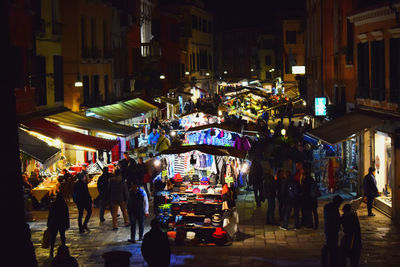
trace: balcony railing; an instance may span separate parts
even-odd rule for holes
[[[153,58],[156,57],[160,57],[161,55],[161,51],[160,47],[158,43],[141,43],[141,53],[142,57],[148,58],[149,57]]]
[[[53,22],[52,25],[52,33],[55,35],[61,35],[62,33],[62,24],[58,22]]]

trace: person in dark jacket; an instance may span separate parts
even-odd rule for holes
[[[92,200],[88,188],[88,175],[87,177],[86,167],[83,167],[81,172],[77,175],[78,181],[75,183],[74,188],[73,199],[77,206],[78,210],[78,220],[79,232],[82,233],[85,231],[90,231],[87,225],[91,216],[92,210]],[[84,210],[86,210],[86,215],[83,225],[82,220]]]
[[[280,221],[283,221],[284,217],[284,200],[282,190],[283,184],[285,184],[286,180],[286,175],[284,170],[283,169],[279,169],[276,174],[276,186],[277,190],[278,208],[278,212],[280,219]]]
[[[254,159],[251,165],[249,173],[249,182],[253,187],[254,194],[257,207],[260,207],[263,199],[263,169],[259,160],[258,159]]]
[[[171,254],[170,245],[166,234],[160,230],[159,222],[156,218],[151,221],[151,230],[145,234],[141,248],[142,253],[143,257],[146,261],[149,267],[168,267],[170,264],[170,260]],[[154,255],[155,252],[157,252],[157,256]]]
[[[136,168],[136,178],[139,185],[142,186],[144,185],[144,176],[147,171],[146,168],[146,164],[144,162],[142,157],[140,157],[139,156],[138,161]]]
[[[68,206],[65,201],[61,192],[59,192],[56,197],[56,199],[51,205],[49,209],[47,224],[50,234],[50,255],[52,258],[54,251],[54,247],[57,234],[59,231],[62,245],[66,245],[65,231],[70,228],[69,213]]]
[[[68,248],[66,245],[62,245],[58,247],[58,248],[56,257],[52,260],[51,265],[51,267],[67,267],[65,266],[72,267],[78,267],[79,265],[76,259],[70,255],[70,253]]]
[[[270,224],[275,225],[276,223],[274,214],[275,212],[275,202],[277,194],[277,184],[272,174],[272,170],[268,169],[264,175],[263,177],[264,185],[264,194],[268,202],[268,206],[266,214],[266,224]]]
[[[138,186],[137,184],[133,183],[130,190],[129,194],[128,205],[128,212],[130,220],[131,230],[131,237],[128,241],[135,244],[136,228],[136,222],[138,222],[139,228],[139,241],[143,240],[144,222],[144,218],[149,216],[149,205],[148,198],[145,191]]]
[[[122,178],[124,179],[129,189],[130,185],[135,178],[136,165],[137,165],[136,161],[132,158],[130,157],[128,152],[124,152],[123,154],[124,158],[118,162],[119,167],[120,166]]]
[[[367,199],[367,204],[368,216],[375,216],[375,215],[372,211],[373,202],[375,197],[378,196],[378,191],[376,183],[375,174],[376,170],[374,167],[370,167],[368,173],[364,178],[363,183],[364,195]]]
[[[299,210],[300,208],[299,201],[301,197],[300,184],[295,180],[293,176],[289,176],[286,181],[282,185],[282,196],[284,200],[285,206],[285,212],[284,221],[282,226],[280,226],[280,229],[284,230],[288,230],[288,226],[291,212],[292,208],[294,211],[294,228],[296,229],[300,229],[299,220]]]
[[[326,245],[328,249],[329,256],[330,262],[330,266],[337,266],[338,260],[337,262],[338,256],[338,240],[341,221],[340,213],[339,212],[339,208],[343,201],[343,199],[340,195],[336,195],[331,202],[327,203],[324,207],[324,229],[326,240]]]
[[[109,192],[110,202],[112,206],[112,214],[113,230],[118,230],[117,218],[118,212],[118,208],[120,208],[123,215],[124,223],[125,221],[125,226],[129,226],[129,219],[127,211],[126,201],[128,200],[128,190],[126,184],[121,175],[121,171],[119,168],[115,168],[114,175],[110,179],[109,188]]]
[[[304,169],[303,173],[301,176],[300,180],[300,184],[302,195],[301,202],[300,200],[301,210],[301,225],[308,228],[312,228],[313,227],[312,220],[312,214],[311,207],[312,205],[311,188],[313,180],[308,170]]]
[[[346,259],[350,258],[351,267],[359,267],[359,261],[361,253],[362,246],[361,235],[361,230],[359,220],[356,212],[352,208],[350,204],[345,204],[343,207],[343,214],[341,220],[343,230],[343,234],[344,234],[342,238],[340,247],[342,255],[341,259],[342,261],[341,266],[346,266]]]
[[[98,178],[97,183],[97,187],[99,194],[98,199],[99,197],[99,217],[101,222],[105,222],[104,214],[106,206],[109,205],[109,182],[110,176],[108,171],[108,167],[104,167],[102,171],[103,171],[102,175]],[[111,206],[110,209],[111,211]]]

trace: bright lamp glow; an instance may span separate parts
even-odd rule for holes
[[[159,167],[161,165],[161,161],[157,159],[154,161],[154,166],[157,167]]]
[[[220,109],[218,112],[219,117],[220,116],[222,116],[222,111]]]
[[[248,82],[246,81],[244,81],[240,84],[243,86],[248,86]]]
[[[307,104],[305,100],[303,100],[303,106],[306,106]]]
[[[76,81],[74,85],[76,87],[83,87],[83,83],[80,81]]]
[[[172,131],[170,135],[173,137],[176,136],[176,132],[174,131]]]
[[[249,165],[246,163],[244,163],[241,168],[241,170],[243,173],[247,173],[248,169],[249,169]]]
[[[184,73],[187,75],[191,74],[187,71]]]
[[[229,72],[225,71],[224,70],[224,74],[227,74]]]
[[[160,79],[165,79],[165,75],[160,75]]]
[[[305,74],[305,66],[292,66],[292,74]]]
[[[285,136],[286,135],[286,131],[287,130],[283,129],[281,131],[282,136]]]

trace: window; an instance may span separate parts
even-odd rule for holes
[[[103,47],[105,54],[106,52],[106,51],[108,48],[108,42],[107,27],[107,23],[104,19],[103,24]]]
[[[109,99],[109,80],[108,75],[104,75],[104,90],[105,102],[108,103]]]
[[[92,49],[96,48],[96,35],[95,20],[93,17],[91,20],[91,45]]]
[[[373,41],[371,44],[371,99],[381,101],[385,100],[385,60],[384,41],[383,40],[379,41]]]
[[[90,88],[89,81],[89,77],[88,75],[84,75],[83,78],[82,82],[83,84],[83,95],[84,101],[83,101],[85,105],[87,105],[89,104],[90,94],[89,95]]]
[[[197,16],[193,15],[192,16],[192,29],[198,29],[198,20]]]
[[[267,66],[272,65],[272,59],[270,55],[266,55],[265,58],[265,65]]]
[[[99,75],[92,75],[92,79],[91,96],[91,100],[92,104],[97,104],[100,102],[98,102],[100,98],[99,83]]]
[[[208,67],[208,62],[207,62],[208,60],[207,51],[203,50],[201,51],[200,52],[200,69],[207,69]]]
[[[208,33],[212,33],[212,25],[210,21],[208,23]]]
[[[172,24],[170,27],[170,38],[172,42],[179,43],[179,28],[177,24]]]
[[[85,50],[87,48],[86,39],[86,21],[84,16],[82,16],[81,19],[81,47],[83,54]]]
[[[59,0],[52,0],[51,5],[52,3],[52,33],[55,34],[61,34],[62,32],[61,33],[60,15],[60,9]]]
[[[213,56],[209,55],[209,65],[208,69],[210,70],[214,69],[212,67],[213,64],[212,61],[212,57]]]
[[[391,39],[390,40],[390,98],[391,102],[399,103],[400,101],[400,38],[393,38]]]
[[[288,74],[292,74],[292,66],[296,66],[297,64],[297,55],[292,53],[288,53],[290,54],[286,57],[285,64],[285,73]]]
[[[296,44],[296,31],[287,31],[286,34],[286,44]]]
[[[271,39],[267,39],[263,41],[263,48],[267,50],[272,49],[273,49],[273,40]]]
[[[353,25],[348,19],[347,22],[347,38],[346,57],[346,64],[348,65],[352,65],[354,60],[354,51],[353,53],[354,45],[354,34]]]
[[[268,71],[266,71],[266,80],[272,80],[272,73]]]
[[[203,32],[207,32],[208,31],[207,27],[208,29],[208,25],[206,20],[204,18],[202,21],[202,27],[203,25],[202,30]]]
[[[358,96],[362,98],[367,98],[370,96],[369,87],[369,47],[368,42],[364,42],[366,43],[359,43],[357,46],[357,57],[358,79]]]
[[[200,70],[200,55],[198,52],[196,55],[196,66],[197,68],[196,69],[197,71]]]
[[[53,56],[54,65],[53,63],[54,71],[54,86],[55,102],[62,101],[64,100],[64,94],[63,67],[63,57],[61,56]]]
[[[37,88],[36,89],[35,91],[36,93],[36,102],[38,106],[45,105],[47,104],[47,93],[46,72],[46,58],[43,56],[36,56],[35,59],[35,67],[34,71],[35,71],[33,82],[33,87]]]
[[[186,73],[185,68],[185,64],[181,64],[181,77],[185,77],[185,71]]]

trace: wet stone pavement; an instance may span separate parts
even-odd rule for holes
[[[320,252],[324,242],[322,208],[326,200],[321,200],[319,206],[320,228],[316,230],[306,229],[283,231],[277,226],[265,225],[266,202],[259,208],[255,206],[253,192],[243,192],[238,198],[237,205],[239,213],[239,233],[236,240],[229,246],[178,246],[172,246],[171,266],[316,266],[320,266]],[[80,266],[105,266],[101,255],[105,252],[113,250],[125,250],[132,253],[131,266],[147,266],[141,256],[140,247],[141,243],[132,244],[126,241],[130,236],[130,228],[123,226],[122,214],[119,218],[119,231],[112,231],[111,216],[107,213],[105,222],[100,223],[98,216],[98,209],[94,207],[92,216],[89,223],[90,233],[79,234],[77,224],[77,211],[74,205],[70,203],[71,228],[66,233],[67,244],[70,249],[71,255],[77,258]],[[400,226],[392,224],[391,219],[375,210],[376,217],[367,217],[366,204],[362,203],[358,212],[362,232],[363,248],[360,262],[360,266],[400,266]],[[49,249],[41,248],[41,238],[46,225],[47,211],[35,211],[34,215],[38,221],[29,223],[32,231],[32,238],[36,251],[36,256],[40,266],[49,266]],[[145,232],[149,230],[150,219],[146,219]],[[60,244],[59,235],[56,242],[56,247]],[[293,219],[288,226],[293,228]]]

